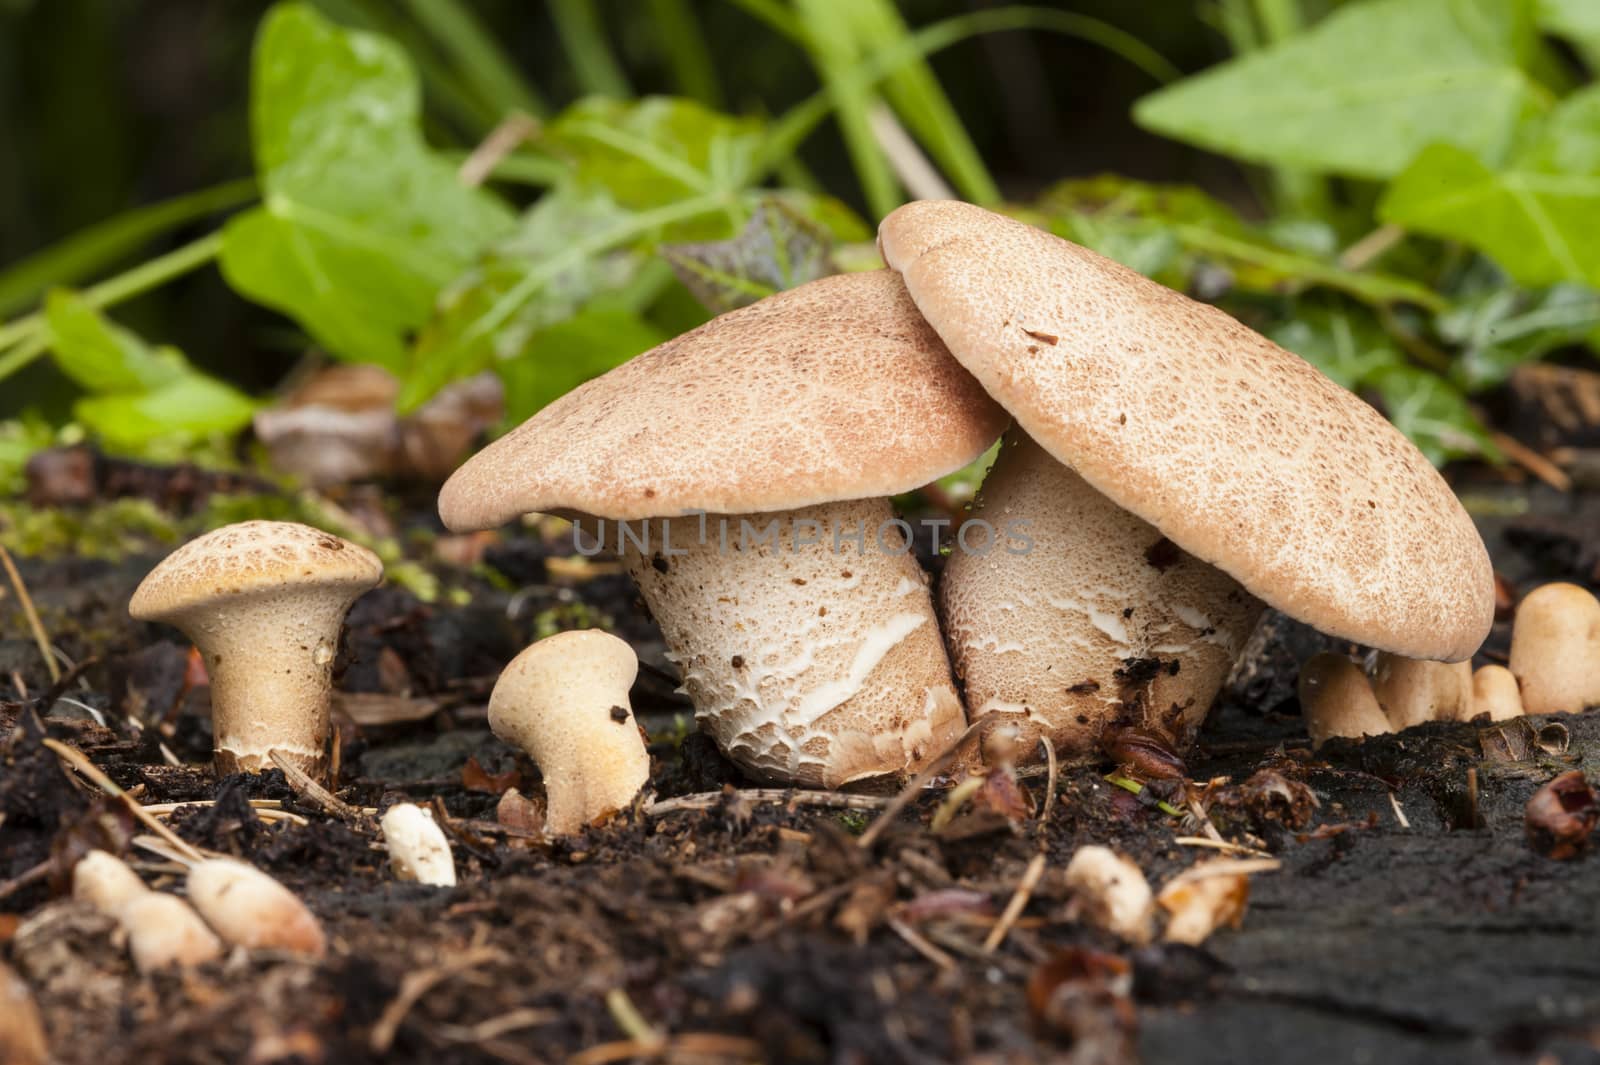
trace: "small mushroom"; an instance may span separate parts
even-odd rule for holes
[[[325,936],[316,918],[292,892],[268,875],[240,861],[222,858],[199,861],[190,867],[187,878],[188,898],[225,943],[252,949],[277,949],[321,958],[326,948]]]
[[[0,1062],[4,1065],[48,1065],[51,1059],[48,1042],[41,1015],[27,984],[13,969],[0,961]]]
[[[941,579],[940,606],[972,715],[1025,716],[1068,754],[1092,753],[1104,730],[1129,726],[1162,732],[1181,747],[1199,727],[1264,602],[1333,635],[1408,656],[1456,661],[1470,657],[1490,630],[1496,596],[1488,554],[1469,516],[1428,459],[1373,408],[1304,361],[1224,314],[1041,229],[971,205],[930,199],[898,207],[878,227],[878,249],[951,353],[1016,422],[982,490],[976,517],[1028,527],[1033,551],[953,552]]]
[[[1600,704],[1600,602],[1583,587],[1568,583],[1549,583],[1538,588],[1521,600],[1514,619],[1509,665],[1518,682],[1524,711],[1529,714],[1577,712]]]
[[[1082,916],[1089,922],[1133,944],[1146,944],[1151,938],[1154,913],[1154,896],[1142,871],[1134,862],[1101,845],[1086,845],[1077,849],[1065,870],[1065,879]]]
[[[454,887],[457,882],[452,852],[444,833],[429,811],[410,803],[400,803],[391,807],[382,817],[380,824],[396,878],[436,886]]]
[[[1346,656],[1332,653],[1319,653],[1302,665],[1298,683],[1298,693],[1303,717],[1314,748],[1334,737],[1356,738],[1390,733],[1395,730],[1380,705],[1364,672]]]
[[[1490,664],[1479,668],[1473,675],[1472,717],[1487,716],[1488,720],[1496,722],[1523,716],[1524,712],[1516,676],[1504,666]]]
[[[527,752],[542,771],[547,798],[546,831],[556,835],[574,834],[607,814],[629,806],[649,777],[649,758],[629,702],[629,692],[638,671],[638,660],[627,642],[600,630],[562,632],[529,646],[505,668],[492,691],[489,706],[489,726],[500,739]]]
[[[1415,659],[1386,652],[1378,654],[1373,672],[1372,690],[1392,725],[1392,731],[1400,731],[1425,722],[1470,720],[1472,713],[1473,676],[1470,661],[1449,664],[1433,661]]]
[[[73,867],[72,880],[73,898],[91,905],[116,920],[128,938],[129,947],[137,969],[147,973],[170,965],[193,966],[212,960],[222,955],[222,945],[198,913],[181,898],[151,890],[125,862],[103,850],[91,850]]]
[[[456,532],[495,526],[527,513],[560,511],[583,516],[582,527],[620,555],[661,628],[702,727],[749,776],[768,782],[830,788],[875,778],[891,780],[913,774],[961,735],[966,723],[923,570],[888,499],[953,472],[980,456],[1004,428],[1005,418],[922,319],[896,274],[877,271],[825,277],[718,317],[577,388],[489,446],[455,472],[439,494],[440,517]]]
[[[213,713],[214,763],[217,774],[264,772],[274,767],[269,755],[274,749],[314,778],[326,772],[331,675],[344,617],[354,600],[382,580],[382,564],[371,551],[319,530],[296,523],[252,521],[223,527],[185,544],[159,564],[137,588],[128,610],[135,619],[168,623],[184,631],[199,649],[210,678]]]
[[[1170,914],[1164,934],[1165,941],[1200,945],[1218,928],[1224,925],[1239,927],[1246,911],[1250,888],[1248,875],[1232,871],[1242,863],[1229,859],[1214,859],[1201,862],[1179,874],[1163,887],[1157,898],[1158,904]]]

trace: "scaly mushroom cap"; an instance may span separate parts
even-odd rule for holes
[[[1461,661],[1480,645],[1493,621],[1493,580],[1487,551],[1464,509],[1425,457],[1375,410],[1298,358],[1213,307],[1197,303],[1085,248],[981,208],[950,201],[923,201],[903,206],[884,219],[877,236],[884,260],[901,274],[915,303],[955,356],[1035,440],[1114,502],[1154,525],[1181,548],[1227,572],[1265,602],[1328,633],[1412,657]]]
[[[249,521],[222,527],[188,542],[163,560],[140,584],[129,604],[129,614],[137,620],[171,622],[205,606],[238,596],[264,592],[279,594],[298,585],[348,590],[351,599],[380,582],[383,572],[382,563],[371,551],[315,528],[293,522]]]
[[[446,526],[459,531],[492,527],[527,513],[566,510],[621,520],[675,516],[691,511],[738,513],[783,510],[836,501],[889,496],[921,486],[976,459],[1002,431],[1008,418],[950,356],[891,271],[827,277],[733,311],[639,356],[562,397],[461,466],[440,491],[439,509]]]

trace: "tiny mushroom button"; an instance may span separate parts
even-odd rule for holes
[[[577,513],[588,531],[620,554],[666,639],[702,726],[749,775],[774,783],[829,787],[914,773],[961,735],[966,725],[924,574],[888,500],[961,468],[981,455],[1005,427],[1005,415],[950,356],[891,271],[826,277],[733,311],[637,357],[559,399],[461,466],[439,494],[440,514],[450,528],[462,531],[493,526],[533,511]]]
[[[272,768],[271,752],[276,751],[315,778],[325,773],[332,671],[345,615],[356,598],[381,582],[383,565],[372,552],[325,532],[297,523],[251,521],[223,527],[189,542],[162,561],[141,583],[128,606],[134,619],[167,623],[184,631],[199,649],[209,675],[212,695],[215,768],[218,774],[263,772]]]
[[[1264,602],[1333,635],[1415,658],[1461,661],[1476,651],[1493,621],[1494,587],[1487,551],[1465,510],[1427,459],[1378,412],[1305,362],[1213,307],[1195,302],[1102,256],[1014,219],[952,201],[919,201],[892,211],[878,229],[879,250],[952,354],[1017,423],[980,495],[980,514],[993,523],[1029,521],[1035,552],[955,553],[941,581],[941,608],[972,713],[1026,720],[1070,753],[1088,753],[1109,726],[1143,726],[1185,743],[1200,724]],[[1037,485],[1055,485],[1046,501]]]

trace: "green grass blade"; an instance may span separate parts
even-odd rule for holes
[[[650,11],[659,37],[661,51],[669,63],[678,92],[696,100],[715,110],[724,110],[723,95],[716,74],[717,64],[712,56],[696,15],[686,0],[649,0]]]
[[[872,216],[881,218],[903,202],[900,186],[882,149],[872,131],[869,114],[876,97],[871,82],[855,75],[861,63],[856,44],[841,6],[852,0],[795,0],[805,32],[806,47],[830,100]]]
[[[732,4],[781,35],[803,46],[804,30],[799,19],[788,9],[776,0],[729,0]]]
[[[550,0],[550,11],[567,57],[585,94],[627,99],[633,96],[631,87],[606,38],[598,16],[596,0]]]
[[[48,288],[59,286],[72,286],[100,272],[158,236],[200,218],[247,203],[256,197],[256,185],[253,179],[242,179],[131,210],[89,227],[0,271],[0,315],[8,314],[37,302]]]
[[[889,75],[884,90],[902,120],[944,170],[963,197],[976,203],[991,205],[1000,200],[1000,192],[954,108],[925,59],[918,58]],[[864,54],[873,54],[892,48],[911,35],[909,28],[890,0],[851,0],[841,8],[852,23],[856,39]]]
[[[548,108],[537,92],[520,74],[472,11],[459,0],[406,0],[414,18],[450,57],[459,75],[470,83],[478,93],[493,105],[501,116],[517,110],[539,117],[548,114]]]

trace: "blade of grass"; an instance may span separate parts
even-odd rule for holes
[[[7,314],[38,301],[49,287],[74,285],[113,264],[154,238],[199,218],[251,202],[257,193],[254,179],[242,179],[131,210],[89,227],[0,271],[0,314]]]
[[[222,237],[219,230],[85,290],[82,294],[92,307],[105,308],[160,286],[213,260],[220,252]],[[34,312],[0,327],[0,350],[16,346],[16,350],[0,354],[0,380],[19,370],[45,349],[44,337],[45,323],[42,313]]]
[[[885,92],[903,123],[932,156],[966,199],[989,206],[999,201],[1000,193],[955,109],[925,59],[918,58],[890,74],[885,83]],[[850,0],[842,5],[863,54],[874,54],[894,47],[911,34],[908,26],[890,0]]]
[[[499,112],[497,119],[508,113],[519,111],[538,117],[546,116],[549,109],[534,87],[525,80],[468,6],[458,0],[405,0],[412,16],[450,57],[458,74]]]
[[[1182,75],[1167,59],[1132,35],[1093,17],[1028,6],[1010,6],[952,17],[918,29],[892,47],[863,61],[848,75],[867,85],[876,84],[899,66],[984,33],[1023,29],[1032,29],[1072,36],[1100,46],[1135,66],[1162,85]],[[826,88],[786,111],[771,128],[762,156],[763,174],[791,155],[826,118],[834,103]]]
[[[775,0],[729,0],[732,4],[766,25],[780,34],[798,43],[803,37],[804,31],[800,21],[792,12]]]
[[[649,0],[650,11],[659,37],[659,46],[672,71],[674,82],[679,93],[697,100],[715,110],[724,110],[723,95],[716,74],[716,65],[695,14],[686,0]]]
[[[795,0],[804,30],[804,44],[827,93],[872,216],[881,218],[903,202],[901,190],[887,158],[873,133],[870,116],[876,97],[869,81],[853,76],[860,63],[858,49],[840,5],[852,0]]]
[[[630,98],[634,93],[606,38],[598,16],[596,0],[549,0],[549,9],[568,60],[584,93],[622,99]]]

